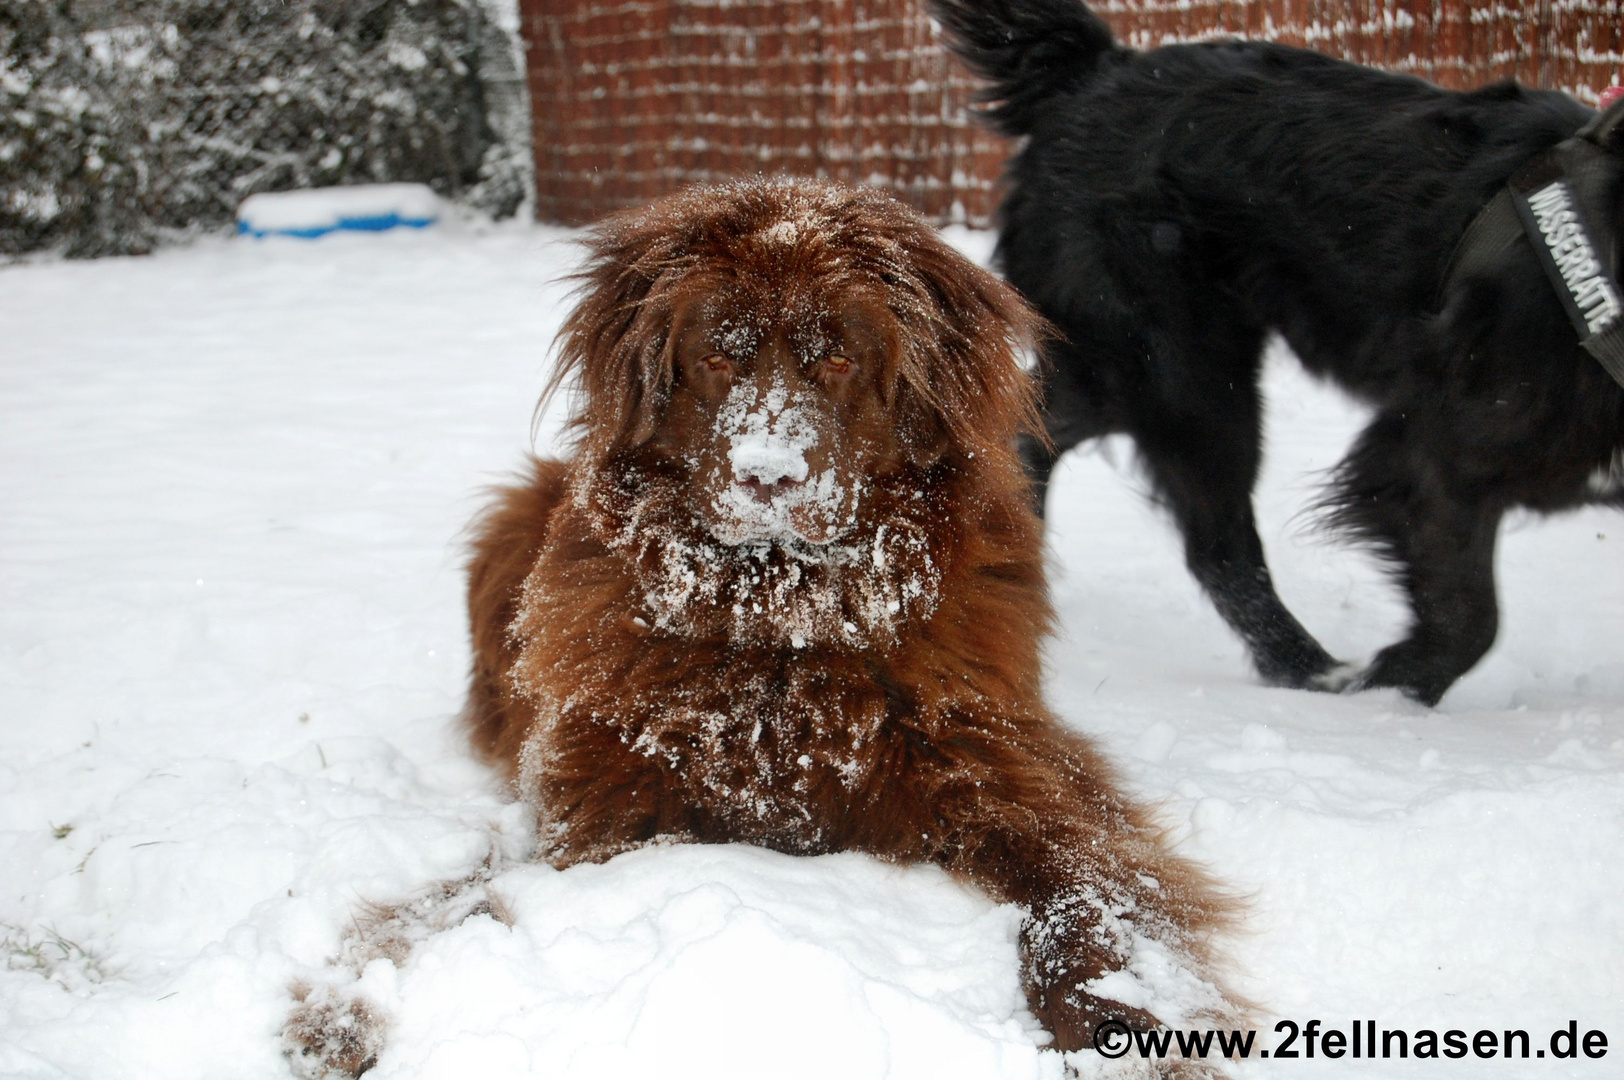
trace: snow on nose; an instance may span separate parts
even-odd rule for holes
[[[808,472],[808,465],[800,450],[780,443],[775,444],[766,440],[755,440],[746,437],[734,439],[730,457],[736,481],[742,484],[764,488],[788,487],[804,481]]]
[[[741,393],[735,402],[731,394],[728,405],[736,405],[725,425],[731,429],[729,459],[736,482],[750,489],[755,498],[769,499],[804,482],[809,475],[809,466],[804,453],[816,443],[816,431],[810,416],[794,403],[785,387],[775,385],[764,394],[750,393],[757,400],[747,403]]]
[[[712,496],[712,534],[728,545],[767,540],[800,541],[816,545],[826,544],[837,534],[836,518],[852,494],[839,485],[836,469],[824,466],[816,475],[807,455],[821,446],[820,418],[815,401],[800,398],[781,379],[765,386],[754,381],[735,384],[717,415],[715,435],[726,447],[731,475]]]

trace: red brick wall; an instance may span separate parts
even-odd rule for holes
[[[524,0],[538,179],[538,213],[543,219],[577,223],[697,180],[712,180],[759,172],[785,172],[886,186],[934,218],[984,220],[992,208],[991,187],[1007,148],[972,122],[965,109],[973,87],[969,77],[947,54],[916,3],[863,0]]]
[[[1006,144],[977,126],[966,111],[974,83],[946,53],[918,0],[520,0],[529,67],[540,218],[577,224],[692,182],[765,172],[785,172],[883,186],[938,220],[988,221]],[[1497,4],[1429,0],[1107,0],[1094,5],[1124,40],[1140,47],[1229,36],[1279,40],[1465,88],[1508,76],[1531,85],[1560,87],[1590,102],[1624,70],[1624,0],[1506,0]]]
[[[1599,90],[1617,81],[1624,68],[1624,4],[1617,0],[1504,0],[1489,3],[1460,0],[1129,0],[1108,0],[1092,5],[1130,43],[1144,48],[1172,42],[1232,36],[1278,41],[1389,69],[1413,73],[1450,88],[1467,89],[1508,77],[1532,86],[1560,88],[1594,104]]]

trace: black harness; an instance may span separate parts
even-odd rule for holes
[[[1620,288],[1620,249],[1608,190],[1618,175],[1620,159],[1603,147],[1624,123],[1624,101],[1618,101],[1599,114],[1581,130],[1520,168],[1476,217],[1461,238],[1444,273],[1440,299],[1460,278],[1491,274],[1509,250],[1526,238],[1533,248],[1578,335],[1580,344],[1624,387],[1624,294]]]

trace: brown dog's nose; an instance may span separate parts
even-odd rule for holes
[[[794,488],[801,486],[802,481],[784,477],[770,483],[753,476],[748,476],[737,480],[738,484],[748,490],[756,501],[766,503]]]

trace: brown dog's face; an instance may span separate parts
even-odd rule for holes
[[[814,276],[811,280],[702,283],[676,307],[669,346],[672,381],[664,416],[651,441],[653,449],[685,465],[692,479],[692,508],[713,537],[728,545],[770,541],[825,545],[849,531],[856,522],[866,479],[894,473],[904,457],[892,409],[897,326],[883,303],[857,289],[822,288]]]
[[[562,374],[577,376],[582,395],[575,483],[600,539],[637,569],[639,617],[665,630],[803,645],[825,641],[857,646],[893,638],[898,624],[932,611],[940,572],[931,551],[946,508],[931,495],[962,475],[1012,486],[1024,484],[1012,447],[1017,432],[1035,423],[1032,393],[1013,353],[1040,325],[1012,290],[947,246],[930,226],[884,193],[805,181],[752,181],[691,190],[608,220],[594,229],[581,303],[565,325]]]

